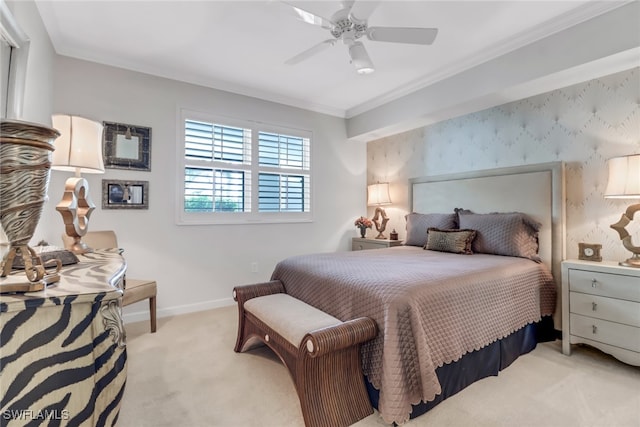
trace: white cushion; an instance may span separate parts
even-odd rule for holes
[[[342,323],[340,320],[321,311],[310,305],[283,293],[279,293],[250,299],[244,303],[244,309],[252,314],[275,330],[285,339],[297,348],[306,334],[314,330],[336,325]]]

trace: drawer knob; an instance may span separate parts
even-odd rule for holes
[[[597,307],[597,303],[593,302],[592,303],[592,311],[596,311]]]
[[[592,326],[592,333],[595,334],[597,333],[597,326],[593,325]]]
[[[591,283],[593,288],[596,288],[597,284],[597,280],[594,278]]]

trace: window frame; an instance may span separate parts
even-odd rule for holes
[[[176,221],[178,225],[254,224],[267,223],[290,223],[313,222],[314,193],[313,158],[313,140],[311,131],[255,121],[222,116],[217,114],[180,108],[178,114],[177,139],[177,154]],[[196,162],[186,160],[185,153],[185,120],[192,120],[232,127],[251,129],[251,164],[240,164],[228,163],[228,169],[249,171],[251,175],[250,180],[250,198],[251,212],[185,212],[184,208],[185,198],[185,171],[187,167],[199,167]],[[309,212],[259,212],[259,196],[258,189],[260,173],[275,173],[285,175],[305,175],[310,181],[308,189],[310,193],[308,198]],[[309,162],[308,169],[303,169],[267,166],[260,166],[258,140],[260,132],[272,133],[309,139]],[[212,161],[209,166],[217,170],[220,166],[220,162]]]
[[[7,87],[0,98],[3,105],[1,117],[8,119],[21,119],[23,112],[24,97],[26,82],[27,66],[30,44],[30,39],[20,26],[8,6],[4,1],[0,1],[0,36],[8,46],[10,50],[10,63],[1,65],[9,70],[4,70],[8,76]]]

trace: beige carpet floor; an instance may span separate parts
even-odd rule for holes
[[[160,319],[157,333],[149,334],[147,322],[127,324],[128,376],[118,427],[278,426],[303,426],[302,416],[293,384],[280,360],[264,347],[240,354],[233,353],[236,335],[237,313],[235,306]],[[571,357],[562,356],[560,341],[539,345],[533,352],[521,357],[498,376],[479,381],[405,426],[449,426],[456,427],[477,426],[506,427],[519,426],[568,427],[572,426],[599,427],[640,427],[640,368],[626,365],[590,347],[575,346]],[[354,425],[360,427],[387,425],[375,413]]]

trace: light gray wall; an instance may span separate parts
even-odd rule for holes
[[[391,220],[386,228],[395,227],[402,238],[405,234],[405,215],[409,207],[407,179],[414,177],[469,171],[562,160],[566,162],[567,224],[567,258],[577,258],[578,242],[599,243],[603,245],[602,257],[611,260],[624,260],[631,254],[623,248],[618,235],[609,225],[619,220],[621,214],[632,201],[603,199],[607,178],[606,159],[640,152],[640,68],[629,70],[546,93],[371,142],[367,144],[368,167],[368,182],[390,181],[394,206],[386,210]]]
[[[233,286],[268,280],[276,263],[287,256],[316,252],[346,250],[356,232],[352,220],[364,213],[366,180],[366,145],[347,141],[344,120],[266,101],[65,57],[58,56],[55,63],[54,112],[80,115],[94,120],[119,122],[152,128],[151,172],[107,169],[105,175],[85,175],[89,182],[93,201],[98,205],[91,218],[90,230],[114,229],[125,252],[129,277],[156,278],[159,288],[159,315],[176,314],[230,303]],[[182,108],[313,131],[312,151],[314,219],[313,223],[191,226],[177,226],[175,220],[177,163],[178,109]],[[101,210],[101,179],[149,180],[149,210]],[[64,181],[70,174],[53,170],[49,194],[51,202],[46,206],[34,240],[42,237],[58,244],[63,230],[61,217],[54,207],[61,198]],[[129,319],[140,318],[138,312],[147,310],[143,303],[125,309]],[[255,262],[259,271],[252,274],[250,265]]]

